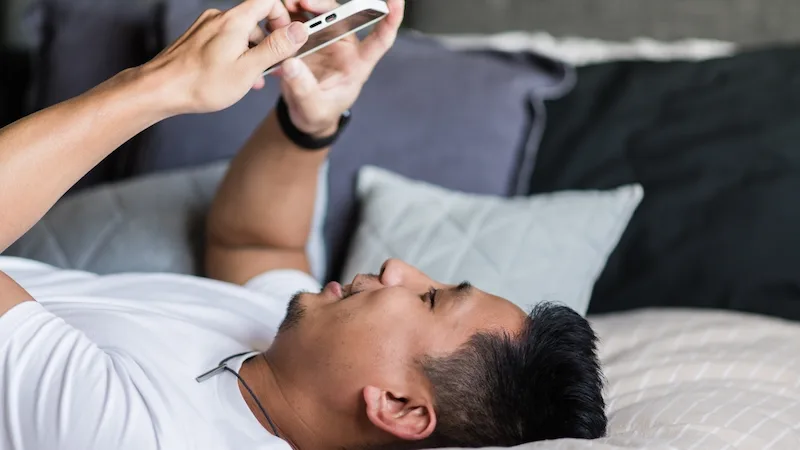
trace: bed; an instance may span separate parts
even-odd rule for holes
[[[334,157],[328,185],[335,213],[319,222],[328,243],[319,277],[340,277],[363,218],[355,181],[360,165],[370,163],[456,191],[509,198],[565,192],[606,191],[635,183],[644,187],[644,199],[596,268],[589,269],[588,315],[600,336],[610,424],[608,437],[594,441],[564,440],[523,445],[520,449],[800,449],[800,211],[796,206],[800,191],[800,95],[800,55],[795,46],[800,7],[790,0],[770,2],[769,9],[751,0],[659,1],[422,0],[409,2],[409,25],[471,59],[448,62],[451,54],[409,33],[373,78],[355,112],[353,139],[345,142],[354,159]],[[225,115],[172,122],[145,136],[107,165],[90,187],[67,198],[9,252],[64,267],[96,271],[157,270],[198,274],[202,217],[224,166],[182,170],[227,159],[262,107],[274,100],[267,92],[251,97]],[[408,61],[440,62],[441,77],[458,90],[442,101],[446,88],[436,89],[425,109],[436,112],[435,104],[457,104],[461,114],[435,121],[436,130],[415,124],[401,130],[381,129],[380,122],[411,122],[420,102],[396,108],[392,120],[385,120],[384,85],[400,86],[399,98],[425,81],[397,69],[415,66]],[[168,41],[196,11],[162,17],[159,38]],[[102,71],[35,100],[41,107],[103,75]],[[436,137],[455,135],[468,124],[479,136],[454,148]],[[497,80],[522,92],[477,84],[481,79]],[[103,72],[114,71],[113,64],[136,62],[134,55],[124,61],[104,60]],[[70,219],[79,209],[97,228]],[[57,69],[45,86],[62,86]],[[134,23],[143,11],[128,12],[124,23]],[[187,129],[197,130],[194,143],[184,143]],[[108,45],[89,40],[74,48]],[[140,257],[118,258],[134,247]],[[70,47],[41,53],[67,55]],[[456,168],[446,163],[461,152]],[[436,169],[431,173],[415,170],[422,165]],[[393,136],[389,145],[374,137]],[[144,192],[170,192],[159,198]],[[104,46],[96,54],[114,54]],[[401,152],[411,163],[393,157]],[[196,150],[209,141],[214,148]]]

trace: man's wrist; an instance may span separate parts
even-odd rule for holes
[[[309,151],[317,151],[330,148],[337,141],[348,124],[350,120],[350,112],[348,111],[341,115],[335,125],[327,125],[319,128],[314,132],[308,132],[309,128],[296,125],[292,116],[289,106],[284,97],[280,97],[277,104],[275,112],[278,123],[283,135],[297,147]]]
[[[321,129],[321,131],[315,132],[305,132],[313,137],[317,139],[325,139],[330,137],[338,133],[339,129],[339,120],[327,127]],[[306,131],[301,129],[301,131]]]
[[[180,90],[174,89],[173,84],[174,79],[168,74],[164,68],[151,66],[147,64],[120,72],[115,78],[130,99],[137,101],[144,112],[153,118],[154,123],[179,115],[189,113],[191,109],[188,100],[180,96]]]

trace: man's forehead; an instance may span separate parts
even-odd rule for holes
[[[478,314],[485,315],[488,320],[491,317],[496,319],[501,317],[505,319],[502,321],[508,324],[513,323],[518,324],[520,328],[527,315],[521,308],[512,302],[504,298],[479,289],[472,286],[469,290],[459,293],[467,300],[475,305],[474,313]]]

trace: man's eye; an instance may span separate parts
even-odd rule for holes
[[[436,296],[438,292],[438,290],[434,288],[431,288],[426,295],[426,300],[429,302],[431,310],[433,310],[435,306],[436,298]]]

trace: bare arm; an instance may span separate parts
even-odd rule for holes
[[[130,72],[126,72],[82,96],[58,105],[26,118],[0,131],[0,211],[4,212],[0,217],[0,250],[4,250],[31,227],[75,182],[117,147],[145,128],[153,124],[164,114],[148,88],[149,80]],[[8,276],[0,271],[0,316],[18,304],[32,299],[28,293]]]
[[[310,152],[299,149],[283,135],[273,112],[264,122],[234,160],[216,198],[209,217],[207,257],[208,275],[216,279],[243,284],[253,277],[272,268],[291,268],[309,272],[309,265],[304,251],[312,224],[319,168],[327,156],[328,150]]]
[[[293,54],[307,39],[304,26],[291,23],[288,12],[279,0],[248,0],[227,12],[208,11],[175,43],[146,65],[125,71],[87,93],[23,119],[0,131],[0,253],[35,224],[76,181],[124,142],[156,122],[178,114],[211,112],[226,108],[238,101],[254,86],[264,86],[260,75],[265,69]],[[20,301],[20,287],[0,273],[0,316]],[[266,16],[274,33],[251,49],[250,40],[263,36],[256,25]]]
[[[39,112],[0,130],[0,212],[0,251],[4,250],[23,234],[78,180],[119,146],[138,133],[166,116],[166,109],[155,94],[155,81],[132,70],[121,74],[84,95]]]
[[[319,170],[329,151],[309,151],[298,148],[281,132],[274,111],[255,133],[234,160],[215,200],[208,222],[206,267],[209,277],[242,285],[255,276],[276,269],[294,269],[310,272],[305,251],[311,229],[315,204]],[[294,59],[287,61],[279,72],[282,79],[282,93],[289,106],[291,119],[295,126],[306,133],[322,137],[332,135],[336,130],[342,114],[353,105],[374,67],[394,42],[403,17],[404,0],[389,0],[390,15],[361,43],[356,38],[345,39],[301,61]],[[319,14],[336,8],[336,0],[327,0],[312,6],[308,0],[284,0],[289,12],[298,13],[304,10]]]

